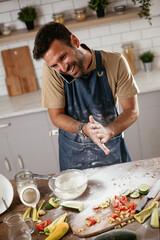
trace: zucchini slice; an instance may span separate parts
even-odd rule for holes
[[[82,202],[74,201],[67,201],[63,202],[60,204],[63,208],[76,211],[80,211],[78,212],[82,211],[83,207],[84,206]]]
[[[115,229],[117,230],[112,230],[98,236],[93,240],[136,240],[137,238],[136,233],[134,231],[121,229]]]
[[[134,191],[134,192],[130,194],[130,197],[134,199],[139,198],[140,197],[140,193],[136,191]]]
[[[139,193],[143,195],[145,195],[149,192],[149,188],[147,184],[143,184],[139,186]]]
[[[133,190],[128,189],[126,190],[120,194],[123,198],[123,196],[129,196],[132,192],[133,194]]]

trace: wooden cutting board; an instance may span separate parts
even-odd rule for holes
[[[104,209],[93,210],[93,206],[98,205],[102,202],[104,202],[108,197],[112,197],[116,195],[119,195],[120,191],[124,190],[128,188],[130,189],[134,189],[144,183],[149,185],[150,190],[157,180],[143,171],[142,169],[128,169],[122,168],[124,169],[116,168],[115,164],[114,166],[108,167],[107,171],[98,173],[96,176],[94,174],[94,182],[91,178],[89,181],[90,187],[92,184],[97,186],[88,190],[92,196],[87,203],[84,202],[85,209],[80,213],[71,221],[70,225],[71,229],[75,235],[82,238],[91,237],[96,235],[107,231],[113,229],[116,225],[120,225],[117,220],[116,223],[110,224],[108,221],[110,215],[113,211],[113,207],[109,207]],[[101,219],[100,223],[96,223],[95,225],[89,226],[91,227],[86,226],[86,217],[93,216]],[[151,200],[147,203],[146,207],[156,200],[160,200],[160,192],[155,198]],[[142,195],[139,199],[133,199],[129,198],[131,203],[134,201],[137,205],[143,199]],[[124,218],[122,222],[125,222],[134,217],[132,216],[128,218]],[[83,231],[79,231],[79,229],[84,229]]]
[[[33,64],[31,58],[31,57],[28,45],[23,47],[21,47],[12,49],[4,50],[1,52],[5,70],[6,74],[6,84],[9,96],[13,96],[29,92],[36,91],[38,88],[36,78],[34,71]]]

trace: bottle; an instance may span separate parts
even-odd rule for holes
[[[133,48],[133,44],[131,43],[126,43],[122,45],[123,51],[123,53],[128,63],[130,68],[133,75],[137,72],[135,70],[134,59]]]

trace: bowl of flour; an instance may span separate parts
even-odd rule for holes
[[[83,194],[87,187],[88,181],[86,173],[82,170],[73,169],[69,169],[69,170],[62,171],[59,173],[54,175],[54,178],[51,178],[48,183],[49,187],[58,198],[66,200],[72,200],[77,198],[81,195]]]

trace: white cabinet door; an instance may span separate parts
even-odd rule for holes
[[[13,154],[15,164],[18,171],[23,171],[21,170],[26,169],[36,173],[44,174],[55,173],[59,170],[58,167],[58,160],[54,150],[54,146],[53,146],[48,134],[49,129],[47,125],[46,127],[41,128],[37,128],[30,130],[22,130],[18,132],[12,133],[9,134],[9,139],[11,147]]]
[[[145,94],[141,94],[139,98],[140,112],[139,122],[140,138],[141,145],[142,151],[142,159],[152,158],[160,156],[160,91],[156,91],[158,92],[147,93]]]
[[[1,138],[0,145],[3,146],[4,153],[0,152],[0,164],[3,164],[1,167],[4,171],[5,170],[3,160],[6,156],[7,159],[11,159],[11,157],[8,157],[9,153],[12,156],[12,164],[9,162],[13,169],[13,173],[9,175],[8,171],[3,175],[13,178],[16,173],[25,169],[29,170],[35,173],[46,174],[59,172],[59,161],[57,152],[58,152],[57,146],[49,135],[50,128],[46,116],[46,111],[31,114],[27,114],[6,119],[1,122],[9,122],[12,124],[7,128],[5,130],[5,135],[8,141],[4,141],[4,138]]]
[[[142,152],[140,138],[139,126],[138,119],[136,122],[127,129],[125,130],[124,135],[125,142],[127,146],[129,152],[132,160],[133,161],[142,159]]]
[[[9,179],[13,179],[16,171],[13,159],[11,153],[9,149],[7,138],[5,134],[1,133],[0,134],[0,173],[2,174]]]

